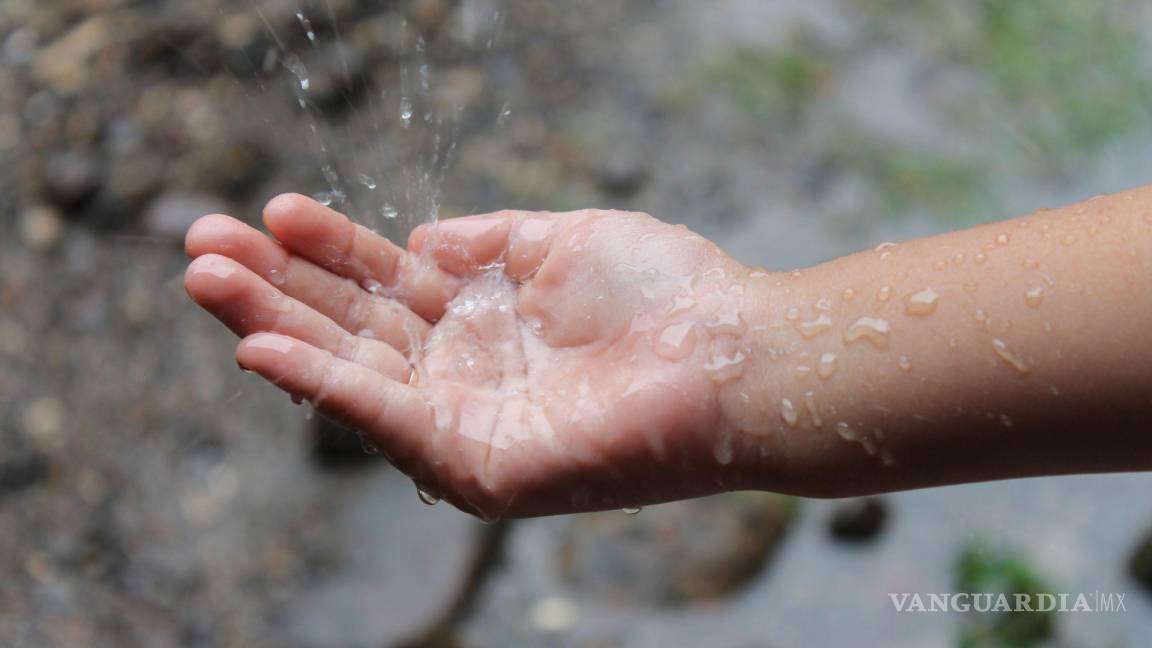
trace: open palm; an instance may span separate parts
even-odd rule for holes
[[[308,198],[288,194],[270,202],[264,221],[275,241],[229,216],[205,216],[188,232],[187,251],[194,259],[185,278],[190,295],[243,338],[236,355],[240,364],[366,435],[423,488],[482,518],[521,516],[638,505],[704,494],[726,487],[723,467],[733,458],[716,396],[721,385],[740,375],[744,329],[741,266],[703,238],[641,214],[590,210],[563,214],[507,212],[457,219],[414,230],[407,251]]]

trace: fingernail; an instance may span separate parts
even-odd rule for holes
[[[283,354],[289,353],[293,347],[293,341],[289,338],[283,336],[271,335],[262,335],[246,342],[246,346],[250,348],[271,350]]]

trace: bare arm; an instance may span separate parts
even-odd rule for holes
[[[727,419],[746,434],[774,437],[775,453],[746,453],[749,486],[831,496],[1033,475],[1152,469],[1152,188],[1143,188],[1017,219],[863,252],[793,274],[762,278],[756,321],[749,334],[752,361],[742,380],[720,394]]]

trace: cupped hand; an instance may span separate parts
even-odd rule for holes
[[[360,431],[425,490],[485,519],[628,507],[706,494],[734,487],[731,432],[719,396],[725,385],[740,377],[746,354],[747,270],[702,237],[642,214],[593,210],[566,213],[506,212],[448,220],[414,230],[407,251],[309,198],[287,194],[268,203],[263,220],[274,239],[224,215],[202,217],[188,233],[186,286],[193,299],[244,338],[237,349],[237,362],[329,416]]]

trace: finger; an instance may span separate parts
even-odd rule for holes
[[[342,359],[359,364],[397,380],[408,380],[409,364],[403,355],[386,343],[352,335],[331,320],[278,290],[237,262],[226,257],[210,254],[194,259],[185,275],[185,286],[191,297],[241,338],[260,332],[273,332],[293,337],[325,350]]]
[[[426,320],[434,321],[443,315],[447,303],[456,293],[458,281],[436,267],[419,263],[403,249],[361,225],[353,223],[343,215],[303,196],[286,193],[270,201],[264,211],[264,224],[288,250],[334,273],[397,299]]]
[[[302,341],[271,333],[260,333],[243,339],[237,347],[237,361],[242,367],[256,372],[295,398],[308,399],[319,412],[341,423],[367,434],[379,445],[386,456],[402,470],[411,473],[417,466],[417,460],[424,455],[429,430],[433,429],[431,412],[425,400],[415,388],[387,378],[362,366],[336,357],[330,353]]]
[[[350,279],[342,278],[290,253],[263,233],[233,218],[222,215],[209,215],[197,220],[190,229],[186,239],[186,251],[193,259],[208,254],[217,254],[232,258],[284,292],[315,309],[351,333],[384,341],[403,353],[408,351],[411,340],[422,340],[430,327],[426,321],[395,300],[370,294]]]
[[[416,254],[429,253],[441,268],[459,276],[470,276],[495,262],[504,262],[507,276],[522,281],[536,272],[548,254],[552,240],[560,222],[556,214],[544,212],[502,211],[489,214],[457,218],[419,226],[412,233],[409,240],[409,250]]]

